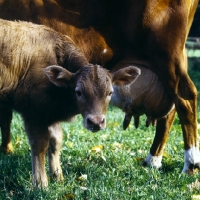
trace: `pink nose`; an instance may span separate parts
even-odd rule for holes
[[[103,115],[88,115],[86,119],[87,127],[87,128],[93,132],[96,132],[104,128],[105,128],[106,124],[105,116]]]

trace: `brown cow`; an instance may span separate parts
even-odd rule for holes
[[[59,154],[62,143],[62,131],[58,122],[68,120],[77,114],[81,113],[84,119],[84,126],[89,130],[95,132],[106,127],[105,113],[113,90],[112,85],[117,84],[121,85],[130,83],[134,81],[141,72],[138,68],[129,66],[111,74],[105,69],[97,65],[89,65],[86,59],[76,47],[70,38],[61,34],[47,27],[26,22],[13,22],[0,19],[0,76],[1,80],[0,85],[0,124],[3,142],[2,146],[7,151],[11,148],[10,133],[10,126],[13,109],[20,113],[23,119],[31,148],[33,177],[34,183],[38,186],[48,186],[47,178],[45,170],[45,155],[48,150],[50,172],[57,180],[62,180],[63,178],[59,160]],[[78,70],[75,74],[67,70]]]
[[[135,60],[136,65],[141,64],[146,67],[150,67],[158,76],[174,103],[179,116],[183,133],[185,154],[185,158],[183,171],[186,172],[189,168],[200,167],[200,156],[198,140],[197,123],[197,91],[187,72],[187,58],[185,48],[185,44],[193,19],[194,14],[199,0],[168,0],[162,1],[156,0],[150,1],[142,0],[138,1],[134,0],[86,0],[84,1],[78,0],[0,0],[0,17],[13,20],[19,19],[47,25],[62,33],[69,35],[81,49],[88,60],[93,63],[104,64],[104,68],[111,69],[119,60],[129,57]],[[169,132],[174,120],[175,113],[171,112],[170,114],[158,122],[156,128],[156,139],[152,145],[148,158],[150,164],[152,159],[162,156],[164,146]]]

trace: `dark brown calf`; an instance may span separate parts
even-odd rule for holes
[[[58,122],[69,120],[78,113],[82,114],[84,121],[84,126],[93,132],[98,131],[106,127],[105,113],[113,91],[113,84],[121,85],[130,83],[135,80],[140,73],[140,70],[134,67],[128,67],[113,73],[110,73],[105,69],[97,65],[89,65],[85,58],[76,47],[70,38],[62,35],[44,26],[36,25],[24,22],[11,22],[0,19],[0,76],[1,80],[0,85],[0,123],[2,135],[2,148],[7,152],[13,149],[10,138],[10,125],[12,117],[12,109],[20,113],[23,119],[31,148],[33,180],[35,185],[43,187],[48,184],[45,168],[45,155],[48,151],[50,173],[58,180],[63,179],[59,158],[60,149],[62,144],[62,130]]]

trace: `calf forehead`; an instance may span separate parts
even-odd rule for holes
[[[81,86],[83,90],[84,90],[89,94],[94,93],[95,95],[102,96],[106,95],[108,91],[110,91],[112,86],[111,77],[111,76],[107,70],[97,65],[93,65],[95,66],[85,67],[84,68],[80,76],[79,83],[83,86]]]

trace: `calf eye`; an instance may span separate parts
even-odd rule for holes
[[[81,92],[80,91],[76,91],[76,94],[79,98],[81,96]]]
[[[113,92],[111,91],[108,95],[108,96],[112,96]]]
[[[81,91],[77,89],[78,90],[75,90],[77,97],[81,97],[82,95]]]

